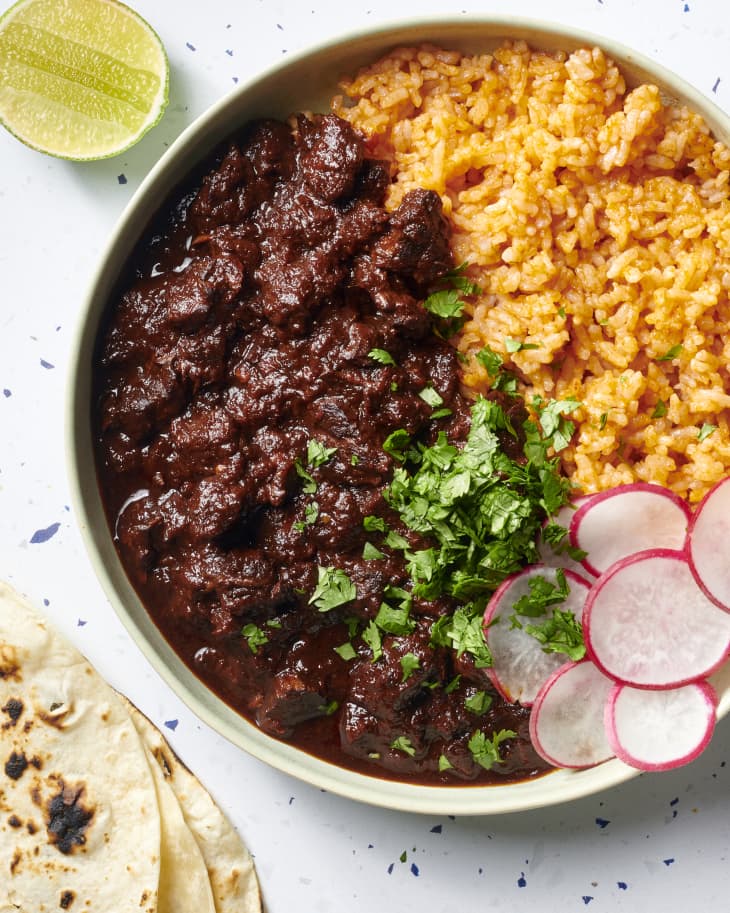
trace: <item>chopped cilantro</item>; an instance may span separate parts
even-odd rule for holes
[[[302,490],[305,494],[311,494],[315,493],[317,489],[317,485],[314,479],[308,471],[304,467],[299,459],[296,459],[294,463],[295,469],[297,473],[303,481]]]
[[[468,747],[475,761],[486,770],[490,770],[495,764],[501,762],[499,748],[502,742],[517,735],[513,730],[503,730],[493,733],[491,739],[480,730],[474,732],[468,743]]]
[[[398,382],[394,380],[390,382],[390,391],[392,392],[396,392],[399,388]]]
[[[364,545],[362,555],[363,559],[368,561],[380,559],[385,557],[385,554],[370,542],[366,542]]]
[[[561,306],[562,307],[559,307],[557,312],[560,317],[564,319],[565,319],[566,315],[566,313],[565,308]]]
[[[717,430],[717,426],[713,424],[707,423],[703,423],[703,424],[699,431],[698,436],[698,441],[701,442],[709,437]]]
[[[561,400],[551,400],[546,403],[539,397],[533,397],[533,406],[538,413],[542,433],[545,441],[549,441],[556,453],[566,448],[569,444],[575,429],[574,423],[566,419],[565,415],[570,413],[581,407],[582,403],[572,398]]]
[[[572,661],[577,661],[585,657],[586,649],[583,634],[582,626],[571,611],[565,611],[554,609],[552,615],[539,624],[529,624],[524,626],[524,631],[538,640],[543,646],[543,652],[565,653]]]
[[[322,708],[325,715],[330,716],[339,708],[339,702],[336,700],[332,700]]]
[[[413,652],[409,652],[400,657],[400,662],[402,670],[402,677],[401,681],[404,682],[408,680],[408,678],[420,668],[420,662],[418,657]]]
[[[446,417],[452,415],[452,410],[447,407],[435,410],[431,415],[431,419],[434,420]]]
[[[539,349],[538,344],[527,343],[508,337],[507,336],[504,340],[505,347],[508,353],[512,354],[521,351]]]
[[[599,430],[604,430],[608,419],[608,411],[601,414],[599,421]]]
[[[343,570],[332,567],[326,567],[318,566],[318,582],[309,602],[317,607],[320,612],[327,612],[356,598],[357,592],[354,584]]]
[[[461,674],[457,674],[444,688],[444,693],[449,694],[456,690],[459,686],[461,679]]]
[[[383,443],[383,450],[399,462],[404,462],[406,458],[406,450],[409,446],[411,441],[411,436],[405,429],[398,429],[390,434]]]
[[[385,533],[386,531],[386,525],[384,519],[373,515],[364,516],[363,523],[363,528],[368,532],[372,532],[379,531]]]
[[[421,399],[433,408],[443,405],[443,399],[433,386],[427,385],[418,394]]]
[[[350,458],[350,462],[352,466],[356,466],[360,463],[360,459],[358,455],[353,453]]]
[[[465,700],[464,704],[466,709],[477,715],[482,715],[488,711],[492,705],[493,699],[491,695],[485,691],[478,691]]]
[[[375,662],[381,658],[383,652],[382,645],[382,641],[380,631],[374,620],[371,620],[362,633],[362,639],[370,649],[373,655],[372,662]]]
[[[427,297],[423,304],[426,309],[437,317],[448,319],[461,316],[465,303],[460,297],[458,290],[454,289],[446,289],[435,292]]]
[[[386,350],[378,348],[374,348],[367,353],[369,358],[383,365],[391,365],[395,366],[396,363],[392,356]]]
[[[394,607],[383,601],[380,606],[377,614],[375,618],[375,623],[380,630],[394,635],[403,636],[411,634],[415,627],[415,622],[409,617],[410,609],[410,605]]]
[[[439,772],[444,772],[448,770],[453,768],[453,766],[446,756],[446,755],[442,753],[439,758],[438,764],[438,768]]]
[[[348,641],[333,649],[345,662],[356,658],[357,653],[351,642]]]
[[[277,619],[270,619],[265,622],[266,626],[275,629],[282,629],[282,622]]]
[[[503,359],[501,354],[491,349],[490,345],[485,345],[475,356],[478,362],[486,369],[489,376],[493,377],[497,375],[501,369],[503,364]]]
[[[481,287],[467,278],[464,274],[470,264],[464,262],[444,275],[444,279],[463,294],[468,295],[477,295],[482,293]]]
[[[319,441],[315,439],[309,439],[307,449],[307,461],[309,466],[316,468],[327,462],[336,452],[337,447],[327,447]]]
[[[673,346],[663,355],[656,358],[657,361],[671,361],[677,357],[682,352],[683,348],[682,344],[678,344]]]
[[[303,531],[306,527],[315,523],[319,515],[319,506],[315,501],[309,503],[305,506],[304,519],[301,521],[294,522],[293,527],[298,531]]]
[[[654,419],[663,418],[667,413],[667,405],[662,399],[658,400],[652,413],[650,418]]]
[[[404,736],[399,736],[391,743],[390,748],[396,750],[401,751],[412,757],[415,755],[416,751],[408,737]]]
[[[249,623],[244,626],[241,631],[242,636],[246,639],[249,647],[254,654],[257,654],[260,647],[269,642],[269,638],[262,629],[253,623]]]
[[[515,614],[535,618],[545,615],[549,607],[563,603],[568,596],[570,592],[563,569],[557,569],[556,574],[556,583],[554,584],[545,577],[538,575],[531,577],[528,582],[529,592],[518,599],[514,604],[513,608]]]
[[[455,597],[462,605],[452,614],[438,619],[431,628],[431,644],[453,647],[460,655],[467,651],[481,668],[492,663],[482,628],[482,616],[486,601],[502,580],[525,565],[538,561],[536,541],[545,516],[554,513],[569,500],[569,482],[559,474],[557,459],[546,452],[552,443],[534,422],[525,424],[527,463],[512,460],[501,450],[500,434],[515,432],[499,404],[482,397],[473,405],[471,427],[467,440],[460,448],[451,445],[442,432],[431,446],[418,445],[418,460],[407,459],[395,471],[384,496],[406,526],[429,540],[428,548],[414,548],[403,535],[391,531],[384,541],[389,548],[403,551],[416,598],[433,599],[445,595]],[[546,424],[560,425],[563,411],[574,407],[574,401],[566,401],[547,412]]]

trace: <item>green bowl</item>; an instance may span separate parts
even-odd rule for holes
[[[130,254],[162,200],[217,143],[249,119],[265,116],[284,118],[298,110],[326,111],[342,74],[351,74],[396,46],[430,43],[470,52],[491,50],[505,39],[523,39],[536,49],[570,51],[582,46],[600,46],[618,63],[629,85],[647,81],[657,84],[667,97],[682,101],[701,114],[718,138],[730,143],[730,118],[681,78],[620,44],[567,27],[510,17],[465,15],[458,18],[431,18],[355,33],[287,58],[220,100],[188,127],[156,164],[129,203],[107,245],[81,311],[71,362],[66,415],[67,453],[74,509],[92,565],[116,612],[150,663],[191,710],[226,738],[259,759],[314,786],[369,804],[418,813],[465,815],[497,814],[542,807],[595,793],[637,776],[637,771],[615,760],[581,771],[557,770],[535,780],[505,785],[448,787],[415,785],[368,776],[335,766],[264,734],[217,697],[181,661],[154,624],[130,584],[114,548],[97,485],[91,430],[92,357],[98,329],[108,300]],[[730,708],[730,674],[727,665],[713,679],[721,696],[720,715]]]

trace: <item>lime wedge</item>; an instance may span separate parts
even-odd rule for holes
[[[0,18],[0,122],[20,140],[38,151],[73,160],[92,160],[116,155],[132,145],[160,120],[168,99],[169,63],[158,35],[138,14],[117,0],[20,0]]]

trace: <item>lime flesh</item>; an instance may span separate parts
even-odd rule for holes
[[[97,159],[120,153],[141,138],[162,116],[168,96],[168,63],[163,46],[152,28],[128,7],[116,0],[21,0],[0,17],[0,120],[14,135],[29,146],[52,155],[77,160]]]

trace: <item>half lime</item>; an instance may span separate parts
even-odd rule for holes
[[[158,34],[136,13],[118,0],[21,0],[0,16],[0,122],[21,141],[43,153],[74,160],[92,160],[116,155],[133,145],[161,118],[168,99],[169,64]]]

